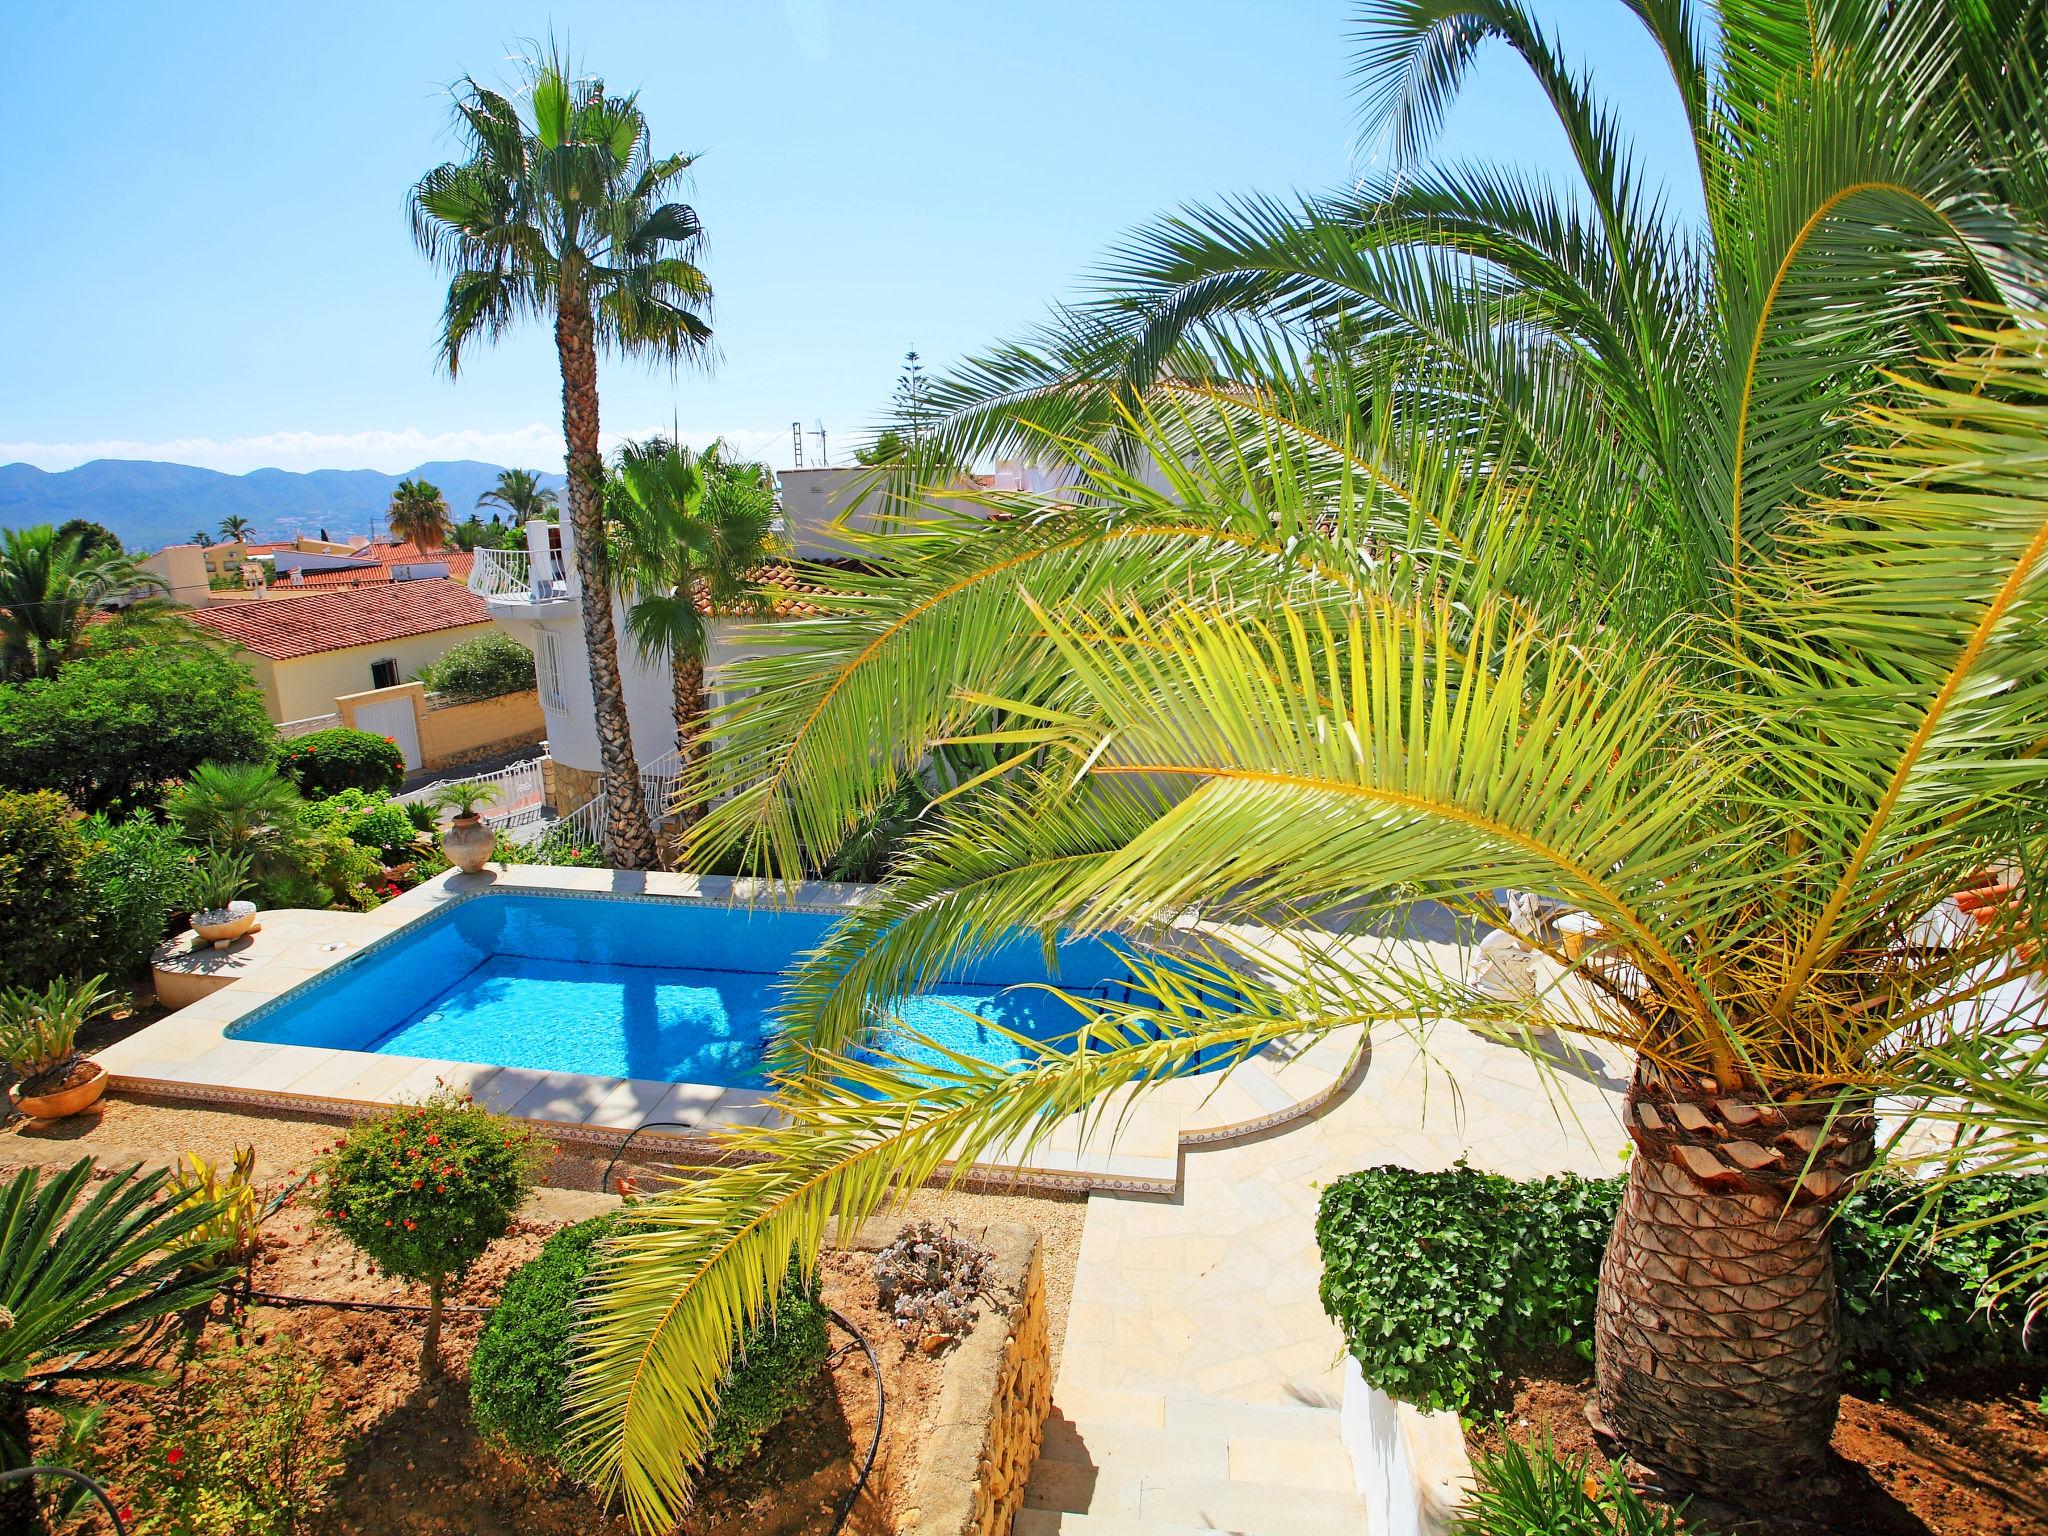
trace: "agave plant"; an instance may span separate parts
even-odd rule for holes
[[[56,978],[42,988],[16,987],[0,995],[0,1059],[17,1078],[24,1096],[31,1095],[63,1077],[78,1059],[77,1036],[87,1022],[112,1009],[118,997],[106,984],[105,974],[86,979]]]
[[[166,1172],[129,1167],[94,1183],[95,1163],[85,1159],[46,1177],[34,1168],[20,1169],[0,1190],[0,1368],[0,1459],[11,1468],[30,1462],[30,1407],[56,1400],[57,1390],[69,1384],[114,1380],[146,1380],[173,1339],[171,1319],[213,1296],[226,1271],[203,1268],[214,1255],[212,1244],[187,1241],[213,1214],[208,1205],[187,1203]],[[0,1528],[28,1531],[38,1528],[34,1500],[25,1483],[0,1488]]]

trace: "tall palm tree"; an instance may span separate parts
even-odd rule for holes
[[[587,1339],[577,1408],[591,1467],[652,1521],[678,1497],[734,1319],[755,1315],[778,1263],[812,1252],[826,1215],[859,1215],[893,1189],[1219,1045],[1244,1048],[1300,1025],[1277,997],[1219,1021],[1166,982],[1137,1009],[1084,1004],[1092,1048],[1011,1073],[913,1078],[842,1057],[886,1001],[1017,925],[1133,928],[1189,908],[1249,921],[1368,897],[1368,913],[1429,894],[1496,923],[1498,888],[1536,889],[1598,915],[1627,961],[1543,998],[1544,1023],[1613,1040],[1639,1056],[1626,1113],[1639,1147],[1602,1283],[1600,1412],[1631,1452],[1681,1483],[1742,1494],[1823,1460],[1834,1413],[1837,1325],[1825,1214],[1873,1152],[1870,1095],[1915,1079],[1973,1025],[1945,1005],[2025,965],[2027,914],[1951,953],[1924,944],[1917,918],[1985,863],[2041,859],[2044,523],[2024,466],[2048,440],[2038,320],[1973,335],[1950,322],[1968,301],[2028,300],[2041,288],[2040,93],[2033,89],[2034,6],[1980,32],[1934,5],[1743,8],[1721,15],[1716,52],[1690,6],[1629,6],[1663,52],[1695,138],[1706,218],[1688,224],[1650,194],[1610,112],[1519,5],[1375,5],[1363,43],[1367,97],[1399,147],[1420,148],[1482,41],[1503,41],[1527,61],[1564,124],[1586,184],[1567,193],[1500,169],[1421,170],[1340,198],[1191,211],[1137,242],[1110,295],[1041,344],[1004,349],[934,391],[949,457],[1026,444],[1067,456],[1081,479],[1070,509],[990,497],[1007,521],[883,544],[794,649],[739,669],[759,690],[729,720],[691,847],[791,875],[867,818],[937,743],[980,735],[1018,756],[1008,780],[976,789],[798,978],[786,1020],[790,1129],[740,1137],[772,1160],[678,1192],[622,1251]],[[1533,1021],[1460,985],[1350,958],[1313,975],[1331,1023],[1451,1015],[1516,1033]]]
[[[429,482],[407,478],[400,481],[393,491],[387,512],[390,531],[395,540],[411,543],[423,551],[445,548],[451,539],[450,512],[440,489]]]
[[[211,547],[215,541],[207,531],[202,528],[195,531],[192,537],[192,542],[203,548]]]
[[[146,595],[109,615],[113,628],[132,634],[162,634],[173,627],[189,636],[190,630],[160,596],[167,584],[142,566],[140,558],[115,550],[82,551],[78,535],[60,536],[47,525],[0,532],[0,681],[53,676],[84,643],[96,617],[106,614],[111,604],[139,592]]]
[[[511,513],[516,525],[542,516],[557,505],[556,491],[540,487],[538,472],[514,468],[502,470],[492,488],[479,495],[476,504],[479,508],[487,504],[501,506]]]
[[[627,603],[627,627],[644,657],[665,657],[672,672],[678,779],[692,787],[698,780],[706,744],[708,616],[754,606],[760,598],[755,574],[771,553],[775,498],[767,472],[762,465],[728,460],[717,441],[700,454],[657,437],[644,443],[626,443],[617,451],[608,483],[606,506],[616,579]],[[695,820],[700,807],[688,793],[676,810],[684,824]]]
[[[523,316],[552,319],[562,377],[569,501],[609,815],[608,854],[621,866],[645,869],[656,859],[653,836],[641,795],[620,677],[613,613],[602,595],[613,591],[603,527],[597,353],[599,346],[678,364],[710,357],[709,282],[692,258],[701,243],[701,227],[691,207],[663,200],[687,176],[691,155],[653,156],[647,124],[634,96],[606,96],[600,81],[576,77],[560,53],[528,62],[524,113],[512,100],[469,79],[458,93],[454,115],[469,158],[430,170],[412,190],[412,229],[421,249],[454,271],[442,320],[442,354],[453,375],[473,339],[495,340]]]
[[[222,519],[219,528],[222,540],[232,543],[239,543],[248,539],[254,532],[253,524],[249,519],[239,514],[230,514]]]

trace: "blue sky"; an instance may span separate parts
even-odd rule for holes
[[[935,365],[1028,325],[1084,276],[1120,232],[1183,201],[1336,185],[1352,173],[1346,5],[1338,0],[1032,0],[1014,4],[773,0],[560,6],[415,0],[408,5],[46,5],[0,0],[0,43],[16,61],[13,149],[0,163],[10,236],[0,242],[0,457],[59,469],[95,457],[162,458],[223,468],[406,467],[429,458],[467,457],[559,468],[559,398],[549,333],[539,325],[477,357],[457,382],[435,370],[431,343],[443,282],[409,243],[403,208],[411,180],[452,153],[446,86],[464,74],[505,79],[521,39],[563,32],[587,67],[641,93],[659,148],[701,152],[692,200],[707,225],[722,363],[708,376],[609,362],[601,379],[607,436],[679,424],[688,438],[727,434],[782,466],[792,419],[824,419],[837,462],[880,413],[906,348]],[[1652,167],[1677,166],[1682,142],[1662,71],[1615,0],[1553,0],[1542,8],[1635,123]],[[1528,84],[1504,59],[1483,64],[1440,150],[1562,168],[1563,143]]]

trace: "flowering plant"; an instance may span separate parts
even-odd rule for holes
[[[544,1159],[543,1141],[531,1128],[476,1107],[470,1098],[444,1086],[425,1099],[357,1124],[322,1157],[316,1169],[324,1223],[335,1229],[385,1273],[428,1286],[429,1314],[422,1350],[422,1373],[434,1373],[442,1302],[449,1280],[460,1280],[490,1243],[505,1233],[519,1205],[536,1182]]]

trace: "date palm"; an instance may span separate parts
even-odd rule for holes
[[[115,549],[83,550],[78,533],[63,535],[44,525],[0,532],[0,682],[52,676],[85,644],[90,628],[101,627],[139,637],[189,630],[160,596],[167,584],[143,567],[140,558]],[[116,601],[138,592],[145,595],[112,612],[110,627],[93,624]]]
[[[231,543],[241,543],[250,538],[254,531],[253,523],[245,516],[238,514],[230,514],[222,519],[218,529],[222,539]]]
[[[755,606],[760,598],[755,574],[771,553],[775,499],[768,473],[761,465],[728,460],[717,441],[701,453],[659,438],[622,445],[615,456],[605,499],[616,578],[627,606],[626,626],[644,657],[665,658],[671,671],[679,781],[692,786],[699,779],[706,743],[707,698],[705,680],[710,616]],[[698,804],[688,791],[676,810],[685,824],[696,819]]]
[[[410,543],[423,551],[445,548],[452,538],[449,509],[440,488],[427,481],[408,478],[400,481],[393,491],[386,512],[393,540]]]
[[[656,859],[653,836],[641,794],[620,676],[613,612],[603,597],[614,589],[603,525],[597,353],[600,347],[678,364],[710,357],[709,282],[693,259],[702,229],[691,207],[664,199],[685,179],[692,156],[652,154],[649,128],[634,96],[606,96],[600,81],[576,77],[560,53],[528,62],[524,109],[499,92],[465,80],[455,102],[455,124],[469,157],[428,171],[412,191],[412,230],[419,246],[453,273],[442,321],[441,356],[456,374],[472,341],[497,339],[523,317],[552,320],[562,379],[569,501],[608,808],[608,853],[619,866],[646,869]]]
[[[540,487],[538,472],[514,468],[502,470],[493,486],[478,496],[476,507],[489,504],[501,507],[511,514],[515,525],[541,517],[556,506],[557,496],[553,490]]]
[[[1452,1016],[1520,1038],[1537,1025],[1589,1033],[1637,1053],[1626,1112],[1639,1149],[1602,1283],[1599,1409],[1628,1451],[1672,1480],[1741,1497],[1825,1463],[1840,1350],[1826,1213],[1874,1152],[1873,1095],[1948,1090],[1942,1060],[1996,1044],[2011,1021],[1951,1007],[2026,969],[2029,915],[1944,951],[1918,920],[1983,865],[2043,857],[2043,519],[2032,464],[2048,440],[2039,319],[1959,327],[1969,302],[2030,301],[2042,286],[2040,107],[2036,6],[1960,20],[1936,5],[1730,6],[1713,29],[1690,5],[1628,6],[1662,51],[1694,135],[1706,218],[1689,224],[1650,194],[1611,112],[1518,4],[1373,5],[1361,46],[1367,101],[1400,150],[1421,148],[1481,43],[1504,42],[1527,62],[1565,127],[1585,184],[1565,192],[1497,167],[1415,171],[1337,198],[1191,211],[1134,243],[1101,303],[1073,311],[1049,341],[996,352],[933,391],[943,458],[1023,445],[1068,458],[1082,479],[1069,508],[989,497],[1004,521],[875,540],[805,634],[735,672],[759,690],[727,722],[690,850],[793,876],[865,820],[937,744],[968,737],[1014,754],[1010,776],[976,786],[796,979],[785,1020],[785,1128],[736,1137],[769,1161],[678,1191],[621,1251],[587,1336],[577,1404],[588,1462],[648,1523],[674,1505],[734,1321],[756,1315],[779,1263],[814,1252],[823,1224],[1193,1057],[1299,1029],[1299,1001],[1243,977],[1247,1009],[1212,1019],[1167,978],[1132,1007],[1079,1002],[1091,1048],[1006,1074],[913,1075],[847,1057],[885,1005],[1016,925],[1133,931],[1189,910],[1248,923],[1340,906],[1381,916],[1424,894],[1492,922],[1499,888],[1534,890],[1594,913],[1616,941],[1615,966],[1575,971],[1524,1014],[1375,952],[1340,951],[1303,978],[1329,1024]]]

